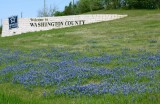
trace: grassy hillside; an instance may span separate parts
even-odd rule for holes
[[[91,13],[96,14],[128,14],[128,17],[117,20],[86,25],[62,29],[28,33],[22,34],[17,36],[0,38],[0,103],[5,104],[79,104],[158,104],[160,101],[160,59],[160,17],[160,10],[110,10],[108,11],[96,11]]]
[[[160,26],[159,10],[112,10],[108,11],[103,11],[91,12],[94,13],[105,13],[112,14],[110,13],[121,14],[128,14],[128,17],[123,19],[93,24],[81,26],[69,28],[54,30],[40,32],[30,33],[23,34],[19,36],[8,37],[4,38],[0,38],[0,47],[6,48],[23,49],[47,48],[54,47],[62,47],[68,49],[78,50],[82,50],[88,48],[103,50],[107,51],[108,52],[116,52],[121,51],[122,48],[129,48],[133,50],[137,50],[142,49],[153,52],[157,50],[160,45],[160,28],[159,30]]]

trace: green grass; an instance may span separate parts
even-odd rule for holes
[[[112,10],[108,11],[97,11],[92,13],[107,13],[112,14],[110,13],[123,14],[128,14],[128,17],[122,19],[106,22],[104,22],[92,24],[81,26],[69,28],[54,30],[45,31],[30,33],[28,33],[17,36],[10,37],[0,38],[0,47],[6,48],[23,49],[48,48],[53,47],[70,49],[75,50],[83,50],[87,48],[102,50],[113,53],[114,52],[118,52],[122,50],[122,48],[128,48],[133,50],[134,51],[141,49],[154,52],[160,47],[160,24],[160,20],[159,15],[160,17],[160,11],[158,10]],[[151,42],[151,41],[155,41],[156,42]]]
[[[39,96],[38,90],[39,90],[38,88],[36,89],[32,92],[24,91],[25,90],[21,87],[17,85],[15,86],[8,84],[7,84],[3,86],[3,90],[1,90],[0,91],[0,103],[7,104],[63,104],[84,104],[118,104],[116,103],[121,104],[155,104],[160,101],[159,96],[160,98],[160,95],[159,94],[155,94],[149,93],[138,95],[140,94],[135,95],[129,94],[131,95],[125,96],[120,94],[118,95],[114,95],[108,94],[99,96],[85,97],[87,96],[77,97],[64,97],[60,96],[60,97],[55,96],[49,97],[45,97]],[[1,88],[2,86],[3,85],[0,85]],[[6,90],[4,91],[3,91],[4,89]]]
[[[0,37],[0,48],[7,48],[15,50],[19,49],[24,51],[43,48],[48,49],[53,48],[59,48],[68,49],[72,51],[80,51],[84,53],[89,55],[96,54],[97,50],[103,51],[109,53],[115,53],[115,54],[119,53],[124,49],[131,49],[132,52],[136,52],[139,50],[143,50],[155,53],[160,47],[160,10],[109,10],[105,11],[101,10],[102,11],[97,11],[91,13],[93,14],[126,14],[129,16],[122,19],[106,22],[92,24],[74,27],[69,28],[37,32],[27,33],[11,37]],[[4,83],[0,85],[0,103],[7,104],[76,104],[107,104],[108,101],[112,104],[154,104],[160,102],[160,94],[153,93],[153,94],[134,95],[138,97],[133,98],[133,95],[125,96],[123,95],[108,95],[88,97],[84,96],[75,98],[71,97],[66,97],[62,96],[58,97],[56,96],[46,97],[46,98],[41,95],[42,88],[35,88],[34,91],[27,91],[20,85],[13,85],[10,83]],[[87,49],[92,49],[94,53],[89,53]],[[115,63],[109,66],[114,66],[117,64]]]
[[[13,85],[7,84],[3,86],[4,87],[3,90],[0,90],[0,103],[3,104],[63,104],[84,104],[121,104],[158,104],[160,96],[157,92],[157,94],[153,93],[149,93],[138,95],[140,94],[132,94],[125,96],[120,94],[116,95],[107,94],[98,96],[93,96],[89,97],[87,96],[77,97],[73,97],[57,96],[45,97],[39,96],[38,88],[36,89],[32,92],[24,91],[25,90],[21,87],[17,85]],[[1,88],[2,86],[3,85],[0,85]]]

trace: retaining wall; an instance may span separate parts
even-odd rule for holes
[[[82,25],[93,23],[107,21],[118,19],[128,16],[126,15],[108,14],[94,14],[90,15],[76,15],[68,16],[52,17],[34,18],[18,18],[18,28],[10,29],[9,28],[8,18],[3,21],[3,27],[2,34],[1,36],[3,37],[16,35],[28,32],[32,32],[37,31],[47,30],[61,28],[69,27],[73,26]]]

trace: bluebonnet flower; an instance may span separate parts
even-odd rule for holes
[[[35,87],[55,87],[54,94],[57,95],[88,95],[88,96],[105,94],[109,93],[114,95],[115,94],[122,93],[126,95],[133,93],[137,93],[142,94],[142,93],[160,91],[159,82],[158,78],[160,74],[160,53],[149,53],[145,52],[133,54],[129,54],[125,49],[121,55],[115,55],[103,53],[99,53],[99,55],[95,56],[90,56],[84,55],[78,52],[64,52],[65,50],[60,51],[55,49],[48,50],[44,49],[33,50],[29,52],[25,52],[8,50],[0,48],[0,65],[5,66],[0,69],[0,83],[8,82],[12,82],[14,84],[23,84],[25,89],[31,90]],[[48,93],[44,92],[45,96]],[[109,67],[110,64],[114,66]]]

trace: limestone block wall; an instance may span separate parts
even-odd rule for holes
[[[30,32],[46,30],[62,28],[69,27],[73,26],[82,25],[93,23],[107,21],[123,18],[127,16],[127,15],[108,14],[94,14],[90,15],[91,14],[87,15],[76,15],[68,16],[54,17],[50,17],[32,18],[19,18],[18,21],[18,28],[10,29],[9,28],[8,18],[3,21],[2,37],[11,36],[20,34]]]

